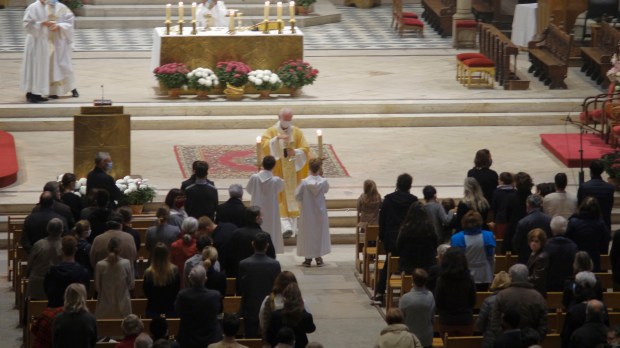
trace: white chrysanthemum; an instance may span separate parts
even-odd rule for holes
[[[58,182],[61,182],[64,175],[65,174],[61,174],[59,175],[58,176],[56,181]]]
[[[263,80],[261,79],[255,79],[257,80],[253,82],[257,85],[261,85],[263,84]]]
[[[202,85],[205,85],[206,81],[206,79],[204,78],[200,78],[199,80],[198,78],[198,83]]]
[[[134,183],[136,182],[129,182],[128,185],[128,189],[132,190],[133,191],[137,190],[138,186]]]
[[[279,82],[279,80],[277,76],[278,75],[272,75],[270,79],[269,78],[269,83],[271,84],[275,84]]]
[[[206,80],[204,84],[205,86],[210,87],[214,84],[213,83],[211,80]]]
[[[123,185],[118,183],[116,185],[119,190],[123,190]]]
[[[73,195],[74,194],[79,197],[83,196],[82,195],[81,192],[77,191],[73,191]]]
[[[191,72],[187,74],[188,79],[189,78],[192,78],[194,76],[194,72]]]
[[[127,181],[131,179],[131,177],[130,176],[126,176],[122,179],[126,181]]]
[[[270,75],[263,75],[262,80],[266,82],[269,81],[270,77]]]
[[[122,179],[118,179],[117,181],[116,179],[116,184],[122,184],[126,182]]]
[[[86,193],[86,186],[84,185],[85,186],[81,186],[79,190],[79,191],[81,195],[85,195]]]
[[[87,180],[86,178],[81,178],[78,182],[81,184],[79,185],[86,186]]]
[[[123,191],[124,194],[128,194],[132,192],[131,189],[127,189]]]

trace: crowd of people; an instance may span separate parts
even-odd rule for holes
[[[20,243],[28,254],[28,300],[48,300],[48,307],[32,326],[36,347],[74,347],[74,341],[59,339],[69,333],[77,335],[82,347],[93,347],[97,339],[96,319],[123,319],[124,338],[116,347],[179,346],[183,348],[232,347],[239,332],[239,318],[243,318],[243,337],[262,338],[265,347],[307,347],[307,334],[315,331],[312,314],[305,304],[295,277],[291,272],[283,271],[275,255],[283,253],[283,234],[289,231],[297,236],[297,253],[305,259],[301,266],[310,267],[313,259],[319,267],[326,265],[322,257],[331,251],[325,197],[329,184],[322,176],[322,161],[308,153],[303,134],[296,141],[305,149],[298,149],[294,140],[301,132],[292,125],[292,111],[283,108],[275,129],[267,130],[265,137],[265,148],[273,148],[274,155],[265,154],[262,161],[263,170],[249,178],[248,190],[252,195],[252,206],[242,204],[243,186],[235,183],[228,188],[230,199],[220,205],[216,186],[208,177],[208,162],[198,160],[193,164],[194,174],[178,188],[169,190],[162,206],[157,209],[153,225],[146,230],[144,245],[138,232],[132,228],[132,211],[126,207],[116,207],[122,193],[109,173],[113,164],[110,153],[100,152],[95,157],[95,168],[88,174],[86,193],[90,201],[86,204],[73,193],[76,177],[71,173],[64,174],[59,182],[47,182],[37,205],[25,219]],[[143,293],[147,300],[145,317],[155,320],[180,318],[180,326],[175,342],[168,341],[165,332],[155,336],[151,323],[151,336],[147,335],[139,318],[133,313],[131,297],[138,278],[142,278]],[[223,300],[227,293],[227,278],[236,278],[235,291],[241,298],[240,312],[235,316],[223,315]],[[84,301],[92,279],[98,304],[93,314],[89,313]],[[143,273],[136,266],[141,247],[148,256],[148,266]],[[299,218],[282,230],[280,216],[283,205],[286,219]],[[278,164],[291,173],[275,175]],[[308,171],[304,178],[297,174],[304,166]],[[286,186],[291,183],[293,190],[288,192]],[[294,203],[285,201],[292,197]]]
[[[603,166],[597,159],[590,164],[590,180],[580,185],[576,194],[567,193],[567,175],[559,172],[552,183],[536,184],[536,193],[532,193],[534,182],[528,173],[498,173],[491,169],[492,158],[489,150],[483,149],[475,153],[474,168],[468,171],[464,184],[464,192],[457,205],[453,199],[438,200],[436,187],[430,186],[423,187],[424,203],[410,192],[413,177],[407,173],[397,176],[396,191],[381,197],[374,182],[367,179],[357,205],[360,227],[379,224],[379,239],[389,256],[399,256],[399,272],[412,275],[413,289],[399,298],[398,309],[394,308],[387,312],[388,327],[381,332],[376,347],[432,347],[433,323],[436,313],[440,335],[459,336],[483,335],[483,347],[530,347],[541,343],[548,332],[546,292],[563,292],[563,303],[566,319],[561,330],[562,348],[620,346],[619,328],[609,328],[609,321],[603,302],[603,288],[595,273],[601,271],[600,255],[610,253],[615,291],[620,288],[620,233],[615,233],[610,250],[611,230],[611,212],[615,187],[602,180]],[[386,262],[375,285],[374,303],[383,306],[388,275]],[[506,272],[494,273],[495,254],[517,255],[517,263]],[[484,302],[476,321],[474,315],[476,293],[481,291],[493,293]]]

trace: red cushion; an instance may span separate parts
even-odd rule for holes
[[[457,60],[462,61],[474,58],[485,58],[486,60],[486,56],[484,54],[472,52],[468,52],[466,53],[461,53],[456,55]]]
[[[414,18],[403,18],[402,23],[407,26],[414,26],[423,27],[424,25],[424,23],[418,19]]]
[[[612,129],[612,133],[617,137],[620,136],[620,126],[614,126]]]
[[[412,12],[403,12],[402,15],[404,18],[418,18],[418,15],[416,13]]]
[[[588,123],[589,122],[589,118],[586,113],[582,111],[581,113],[580,111],[579,118],[580,122],[584,123]]]
[[[592,117],[594,119],[601,119],[602,115],[602,109],[596,109],[589,112],[590,117]]]
[[[494,63],[492,60],[485,58],[473,58],[463,61],[463,64],[469,67],[494,67]]]
[[[475,27],[478,25],[477,21],[473,20],[458,20],[455,22],[455,26],[459,28],[470,28]]]

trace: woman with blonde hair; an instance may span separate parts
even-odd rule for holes
[[[217,270],[214,267],[218,259],[218,252],[216,248],[212,246],[207,246],[202,250],[203,265],[207,272],[207,279],[204,286],[208,289],[217,290],[223,298],[226,294],[226,276],[224,273]]]
[[[359,197],[357,201],[357,205],[358,223],[365,223],[371,225],[378,225],[379,212],[382,200],[377,188],[376,183],[372,180],[368,179],[364,181],[363,187],[364,191]]]
[[[98,301],[95,312],[95,316],[99,319],[104,319],[123,318],[132,313],[130,297],[130,291],[135,285],[132,266],[129,260],[119,256],[121,245],[121,240],[117,237],[113,237],[108,242],[107,249],[109,253],[107,257],[96,264],[95,271],[95,285],[98,295]]]
[[[147,251],[152,252],[153,249],[158,242],[162,242],[169,248],[173,242],[176,241],[180,233],[180,229],[176,226],[169,224],[170,214],[170,209],[166,206],[162,206],[157,209],[156,216],[157,218],[156,225],[148,228],[146,232],[146,237],[145,244]]]
[[[96,346],[97,334],[96,318],[88,311],[86,304],[86,290],[83,284],[77,283],[72,283],[66,289],[64,295],[64,312],[58,314],[54,320],[52,330],[54,347],[63,348],[81,347],[88,348],[93,348]]]
[[[480,186],[474,177],[469,177],[464,180],[464,197],[460,201],[457,207],[456,222],[456,230],[458,231],[462,230],[461,221],[466,213],[471,210],[478,212],[483,217],[483,228],[486,228],[486,220],[490,209],[490,205],[484,196]]]
[[[290,283],[297,282],[295,275],[289,271],[282,271],[275,279],[271,293],[265,297],[261,305],[259,313],[259,324],[263,335],[263,339],[266,339],[266,335],[271,314],[275,311],[283,308],[284,304],[284,299],[282,294],[284,290]]]
[[[180,276],[177,267],[170,262],[170,256],[169,251],[164,243],[158,242],[151,253],[150,265],[145,271],[143,284],[145,297],[147,298],[146,316],[150,318],[156,318],[164,315],[167,317],[177,317],[174,307],[174,302],[180,289]]]

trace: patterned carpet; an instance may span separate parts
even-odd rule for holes
[[[197,160],[206,160],[209,164],[209,177],[216,179],[248,179],[252,174],[256,173],[256,148],[252,145],[174,145],[174,151],[183,177],[186,178],[190,176],[192,172],[191,167],[193,162]],[[323,154],[324,158],[323,167],[325,177],[348,177],[349,175],[345,168],[337,156],[331,144],[323,144]],[[318,145],[310,145],[310,151],[315,155],[318,151]]]
[[[451,38],[442,38],[426,24],[425,29],[425,38],[420,38],[409,35],[402,38],[390,27],[392,13],[390,6],[383,6],[370,9],[359,9],[352,7],[338,7],[342,17],[342,22],[304,28],[304,49],[308,51],[315,50],[374,50],[397,49],[451,48]],[[78,29],[75,33],[74,51],[150,51],[152,44],[152,28],[142,29]],[[0,10],[0,52],[23,52],[24,34],[21,23],[24,11],[20,9]],[[421,14],[423,10],[418,4],[417,6],[408,6],[406,10]]]

